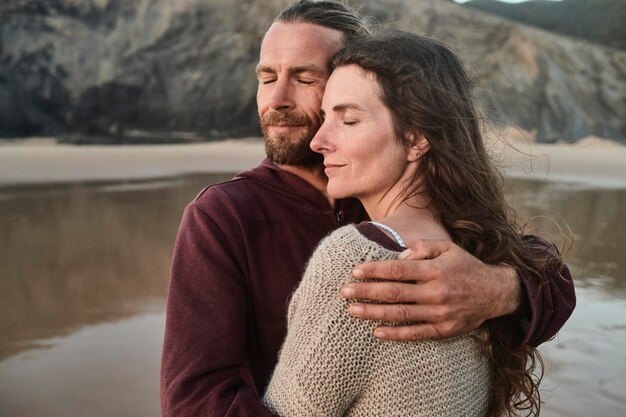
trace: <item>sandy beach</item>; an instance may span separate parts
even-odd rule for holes
[[[46,183],[147,179],[199,173],[226,173],[239,171],[255,166],[264,158],[264,148],[262,140],[258,138],[219,141],[195,144],[165,145],[73,145],[57,144],[53,138],[33,138],[0,144],[0,186]]]
[[[486,143],[504,176],[560,182],[568,182],[597,187],[626,188],[626,146],[612,140],[589,136],[580,140],[574,144],[567,143],[545,144],[532,142],[532,135],[512,128],[504,132],[497,132],[487,136]]]
[[[195,144],[165,145],[133,145],[81,146],[57,144],[53,138],[36,138],[8,142],[0,144],[0,186],[52,183],[147,179],[197,173],[214,173],[235,172],[255,166],[264,156],[263,141],[259,138],[252,138]],[[523,135],[510,133],[493,135],[487,142],[503,173],[508,176],[552,181],[571,182],[600,187],[626,188],[626,146],[613,141],[592,137],[585,138],[575,144],[534,144]]]

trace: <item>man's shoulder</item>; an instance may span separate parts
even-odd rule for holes
[[[233,178],[233,179],[219,183],[209,185],[202,189],[188,205],[206,213],[221,213],[231,211],[237,206],[244,207],[249,202],[251,203],[259,194],[259,186],[249,179],[245,178]]]
[[[272,195],[272,183],[277,181],[267,175],[262,176],[257,173],[264,167],[256,167],[258,168],[238,174],[229,180],[209,185],[202,189],[192,202],[201,205],[208,203],[213,200],[221,201],[227,199],[235,201],[239,203],[244,203],[248,200],[257,199],[266,195]]]
[[[226,221],[231,220],[263,217],[263,213],[285,210],[290,207],[290,201],[283,196],[292,196],[296,193],[282,180],[267,163],[263,163],[253,169],[239,173],[229,180],[209,185],[202,189],[188,205],[188,210],[202,212],[217,221],[221,220]]]
[[[240,194],[245,195],[247,190],[248,192],[251,187],[255,187],[254,182],[247,178],[234,177],[235,178],[222,182],[209,185],[202,189],[193,200],[193,203],[202,204],[211,200],[228,198]]]

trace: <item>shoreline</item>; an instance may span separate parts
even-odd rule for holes
[[[574,184],[594,188],[626,188],[626,146],[614,141],[591,136],[582,139],[575,143],[557,143],[553,144],[535,143],[523,136],[513,135],[509,132],[506,140],[501,139],[504,135],[488,136],[485,141],[488,148],[498,167],[505,177],[535,180],[549,182]]]
[[[132,180],[146,180],[194,174],[223,173],[237,172],[254,167],[265,157],[263,141],[259,138],[231,139],[213,142],[185,144],[150,145],[77,145],[57,144],[54,138],[33,138],[0,144],[0,187],[88,182]],[[609,140],[591,137],[583,139],[575,144],[537,144],[519,137],[507,139],[508,144],[492,135],[486,139],[486,144],[504,177],[577,184],[596,188],[626,188],[626,146]]]
[[[188,144],[144,145],[77,145],[57,144],[53,138],[35,138],[0,144],[0,187],[88,182],[135,180],[146,180],[192,174],[237,172],[253,167],[264,158],[264,144],[259,138],[252,138]]]
[[[594,188],[626,188],[626,146],[610,140],[593,137],[587,137],[574,144],[563,143],[549,144],[536,143],[523,139],[514,137],[505,141],[491,138],[487,139],[487,145],[501,172],[508,178],[516,178],[559,183],[569,183]]]

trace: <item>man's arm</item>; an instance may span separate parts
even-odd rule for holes
[[[243,275],[228,236],[212,218],[193,203],[186,208],[175,245],[168,301],[161,373],[161,391],[162,413],[163,417],[228,416],[252,415],[260,416],[272,416],[262,405],[254,388],[241,377],[241,368],[245,361],[246,300]]]
[[[575,305],[575,296],[572,278],[567,267],[563,265],[560,269],[540,271],[545,283],[541,286],[524,271],[516,271],[511,267],[487,265],[451,242],[445,241],[420,241],[403,254],[404,260],[369,263],[358,266],[353,272],[354,277],[361,280],[380,278],[393,281],[385,282],[363,282],[351,284],[342,289],[343,296],[350,299],[362,299],[385,302],[389,304],[352,303],[349,314],[362,318],[398,322],[421,320],[422,324],[393,327],[379,327],[375,333],[377,337],[396,340],[412,340],[450,336],[463,334],[475,329],[487,320],[498,318],[489,324],[492,329],[511,350],[525,344],[536,346],[555,335],[572,313]],[[553,247],[537,237],[527,237],[524,242],[534,251],[554,251]]]
[[[489,321],[489,327],[504,343],[510,350],[527,345],[535,347],[555,336],[571,315],[575,307],[576,301],[573,279],[567,266],[560,264],[540,271],[542,284],[527,271],[517,271],[520,280],[523,297],[522,304],[515,313],[498,317]],[[547,252],[556,257],[559,256],[557,249],[546,241],[535,236],[524,236],[524,243],[532,250],[538,252]]]

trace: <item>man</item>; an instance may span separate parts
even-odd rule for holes
[[[265,34],[256,71],[259,83],[257,102],[268,158],[255,169],[237,175],[233,180],[206,188],[185,210],[174,252],[163,356],[161,389],[163,416],[270,416],[259,400],[276,362],[278,351],[286,333],[286,310],[289,296],[298,284],[306,262],[321,238],[342,224],[367,219],[363,208],[355,200],[333,201],[327,198],[320,156],[309,150],[309,143],[321,124],[320,107],[332,55],[350,38],[365,31],[362,17],[335,3],[300,1],[284,11]],[[356,278],[391,278],[397,282],[351,284],[342,290],[345,297],[387,301],[395,304],[352,304],[350,314],[367,319],[425,322],[419,325],[379,328],[376,337],[413,340],[428,337],[442,337],[468,332],[486,321],[511,349],[523,344],[536,345],[554,335],[570,315],[574,305],[573,286],[567,268],[557,271],[542,271],[547,281],[540,292],[531,274],[502,266],[487,266],[450,242],[421,242],[404,255],[408,260],[358,266],[354,273]],[[528,241],[543,252],[548,247],[536,238]]]

